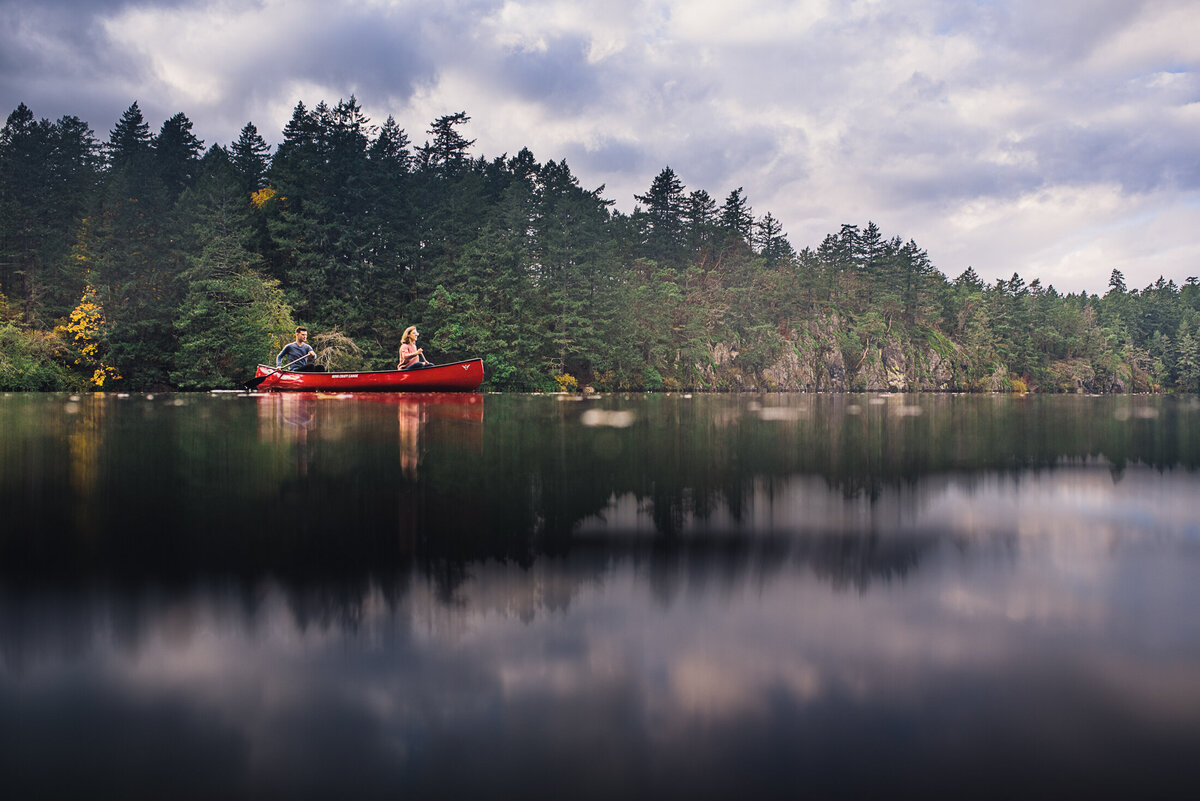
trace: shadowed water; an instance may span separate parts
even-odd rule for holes
[[[1144,797],[1182,794],[1200,742],[1200,403],[1193,397],[1139,398],[964,396],[613,396],[583,401],[537,396],[108,395],[8,395],[0,405],[0,787],[25,795],[219,797],[837,797],[942,795]]]

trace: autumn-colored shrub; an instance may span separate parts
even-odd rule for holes
[[[566,372],[552,376],[557,385],[560,392],[573,393],[578,391],[578,380],[573,376]]]

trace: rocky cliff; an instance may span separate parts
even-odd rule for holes
[[[943,337],[934,337],[925,342],[917,343],[892,335],[849,345],[837,314],[812,319],[804,327],[791,330],[779,356],[759,372],[742,368],[737,347],[721,341],[712,347],[710,363],[698,366],[705,387],[723,390],[804,391],[1013,391],[1014,385],[1003,365],[996,365],[984,370],[973,364],[959,347]]]

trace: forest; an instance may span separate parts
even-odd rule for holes
[[[375,126],[354,99],[296,107],[274,152],[251,122],[231,144],[206,147],[183,112],[163,122],[156,134],[134,101],[103,140],[77,116],[41,120],[23,103],[9,115],[0,134],[0,390],[149,391],[237,388],[304,324],[323,364],[338,370],[393,369],[403,327],[418,324],[426,354],[436,362],[483,357],[486,389],[508,391],[694,390],[1151,392],[1200,390],[1200,284],[1195,277],[1129,289],[1119,269],[1096,265],[1111,276],[1105,295],[1064,294],[1018,274],[987,284],[970,268],[950,280],[915,241],[884,233],[874,222],[847,224],[797,251],[771,212],[756,215],[742,187],[717,196],[685,186],[670,166],[655,175],[631,214],[620,213],[601,188],[583,188],[564,160],[539,162],[529,150],[489,157],[473,155],[465,111],[435,119],[417,145],[392,117]]]

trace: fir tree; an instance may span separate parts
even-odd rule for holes
[[[683,241],[683,198],[684,186],[674,171],[668,165],[655,178],[646,194],[634,196],[636,200],[647,205],[641,219],[643,253],[646,257],[664,265],[675,265],[682,255],[681,248]]]
[[[157,137],[153,141],[154,152],[159,174],[170,200],[174,201],[195,179],[203,149],[203,142],[192,133],[193,124],[184,114],[178,113],[164,122]]]
[[[148,124],[145,120],[136,101],[128,107],[110,133],[105,152],[110,167],[115,169],[123,166],[137,159],[149,157],[153,151],[153,138]]]
[[[262,137],[253,123],[247,122],[241,131],[237,140],[231,145],[230,152],[233,166],[243,192],[250,195],[266,186],[265,180],[270,161],[270,147]]]

